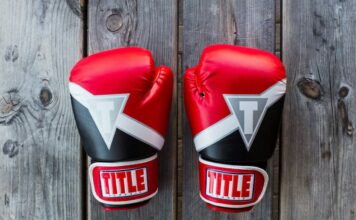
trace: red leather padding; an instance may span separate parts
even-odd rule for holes
[[[150,199],[157,193],[158,187],[158,164],[157,155],[141,160],[126,162],[104,163],[94,163],[89,166],[89,175],[92,191],[95,198],[100,202],[104,204],[115,205],[126,205],[141,202]]]
[[[200,194],[201,198],[206,202],[214,206],[226,208],[245,208],[253,206],[261,200],[266,190],[268,179],[267,172],[260,168],[251,166],[244,166],[230,165],[211,162],[200,158],[199,161]]]
[[[152,128],[163,136],[165,135],[169,117],[173,88],[173,74],[169,67],[163,66],[155,67],[152,55],[148,50],[142,48],[132,47],[121,48],[100,52],[89,56],[79,61],[72,69],[69,81],[78,85],[94,95],[130,94],[130,95],[123,112],[138,121]],[[159,115],[159,120],[156,119]]]
[[[229,109],[224,99],[223,94],[246,94],[248,95],[261,93],[286,77],[284,67],[282,63],[276,56],[269,52],[257,49],[231,45],[215,45],[205,48],[200,59],[199,63],[196,67],[187,69],[184,78],[184,97],[187,115],[191,126],[193,136],[195,136],[200,132],[231,114]]]

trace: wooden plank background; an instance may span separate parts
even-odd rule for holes
[[[313,1],[305,0],[296,1],[290,0],[285,0],[283,6],[283,43],[282,52],[288,75],[288,90],[285,107],[282,138],[283,148],[282,152],[281,199],[280,215],[281,219],[356,219],[356,172],[356,142],[354,130],[356,115],[356,101],[355,97],[356,77],[356,42],[355,38],[356,30],[356,1],[317,0]]]
[[[25,219],[239,219],[296,219],[356,219],[356,175],[353,171],[356,166],[356,144],[354,132],[355,119],[356,53],[356,2],[349,0],[302,0],[298,1],[284,0],[282,9],[280,0],[55,0],[27,0],[26,4],[18,0],[3,0],[0,6],[0,150],[0,220]],[[251,46],[271,51],[282,57],[287,69],[288,87],[280,143],[268,165],[268,172],[271,178],[266,196],[251,212],[242,214],[230,214],[213,212],[207,209],[198,192],[197,163],[198,155],[195,151],[183,107],[182,80],[185,68],[196,65],[203,48],[212,43],[224,43]],[[83,57],[102,50],[126,46],[142,46],[151,50],[157,65],[169,65],[175,72],[175,88],[169,130],[164,148],[159,154],[160,170],[159,192],[148,205],[136,210],[121,212],[105,212],[92,196],[87,180],[87,167],[90,161],[80,146],[80,140],[72,115],[67,84],[70,70],[74,63]]]
[[[147,48],[152,51],[156,65],[168,65],[176,74],[177,64],[177,6],[176,1],[172,0],[90,0],[88,3],[88,50],[89,54],[99,51],[116,47],[135,46],[139,46]],[[169,130],[163,150],[159,154],[159,193],[145,206],[141,208],[125,212],[105,212],[91,194],[89,195],[88,214],[88,219],[173,219],[176,211],[176,153],[177,121],[176,92],[174,92]]]
[[[210,44],[221,43],[235,44],[256,47],[274,52],[275,46],[275,4],[274,0],[244,0],[226,1],[204,0],[184,0],[183,5],[183,69],[196,65],[198,61],[203,48]],[[278,164],[278,155],[269,161],[267,171],[271,179],[265,196],[261,203],[255,206],[252,212],[241,214],[231,214],[215,212],[208,209],[199,196],[198,161],[198,155],[195,150],[187,120],[184,114],[183,121],[183,200],[183,219],[229,219],[233,218],[244,219],[272,219],[273,202],[272,183],[278,183],[278,175],[273,175],[273,164]]]
[[[3,0],[0,7],[0,132],[0,220],[21,219],[80,219],[82,215],[82,203],[81,152],[77,132],[72,113],[67,85],[68,74],[72,66],[81,56],[82,45],[81,41],[82,31],[81,25],[82,21],[77,11],[73,12],[78,2],[69,7],[66,1],[42,1],[30,0],[25,3],[21,1]]]

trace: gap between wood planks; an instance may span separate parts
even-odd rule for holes
[[[82,202],[82,220],[88,219],[88,209],[89,193],[91,193],[87,183],[88,179],[87,171],[88,163],[89,163],[87,155],[83,147],[82,140],[80,144],[81,146],[82,170]],[[81,13],[82,17],[82,56],[87,58],[88,54],[88,4],[88,0],[80,0]]]

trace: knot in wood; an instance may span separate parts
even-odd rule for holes
[[[339,93],[338,93],[341,98],[343,98],[347,96],[349,92],[349,88],[348,88],[345,86],[344,86],[340,88]]]
[[[10,202],[10,200],[6,193],[5,194],[4,198],[5,196],[4,200],[5,198],[5,206],[9,206]]]
[[[19,95],[18,94],[18,90],[16,89],[11,89],[11,90],[4,94],[5,95],[0,96],[0,124],[6,124],[10,123],[13,118],[18,114],[20,109],[22,106]]]
[[[108,16],[106,20],[106,25],[107,29],[111,32],[115,32],[119,30],[122,26],[123,25],[122,16],[120,14],[116,13]]]
[[[10,112],[13,108],[13,104],[11,103],[5,103],[1,106],[0,110],[2,114],[6,114],[10,113]]]
[[[17,155],[19,150],[19,145],[17,141],[8,140],[4,143],[3,148],[3,152],[4,154],[9,156],[11,158]]]
[[[18,58],[19,57],[18,46],[16,45],[10,45],[12,46],[8,46],[5,53],[5,61],[10,61],[15,62]]]
[[[343,99],[340,99],[338,102],[338,107],[339,113],[341,120],[342,127],[344,132],[346,131],[347,135],[351,136],[353,132],[353,127],[352,123],[349,119],[347,108],[345,104]]]
[[[320,99],[323,93],[322,90],[321,86],[319,82],[315,80],[306,78],[302,78],[298,83],[297,85],[301,93],[307,97],[311,99],[318,100]]]
[[[51,103],[52,98],[52,94],[49,88],[45,87],[43,87],[40,92],[40,93],[39,97],[42,104],[42,105],[46,107],[47,106]]]
[[[324,159],[330,160],[331,156],[331,151],[326,151],[324,152],[323,152],[321,156],[323,160]]]

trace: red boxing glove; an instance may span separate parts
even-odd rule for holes
[[[215,45],[208,47],[204,50],[199,63],[196,67],[187,70],[184,79],[184,92],[185,106],[194,139],[195,146],[200,155],[199,161],[200,193],[202,199],[207,203],[209,208],[218,211],[239,212],[249,210],[263,198],[268,181],[268,176],[265,170],[267,160],[273,153],[275,146],[282,113],[286,83],[285,69],[279,59],[269,52],[250,48],[227,45]]]
[[[151,54],[148,50],[140,48],[122,48],[95,54],[81,60],[73,68],[71,72],[69,86],[74,114],[79,132],[81,136],[85,150],[92,160],[89,170],[89,176],[92,192],[95,198],[104,205],[105,209],[125,209],[138,207],[144,204],[157,193],[158,185],[157,151],[161,149],[164,143],[164,138],[168,121],[172,96],[173,78],[171,70],[163,66],[155,68]]]

